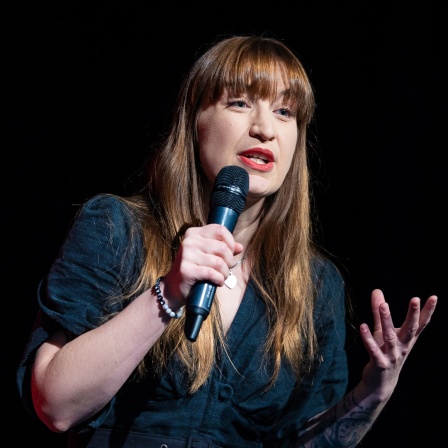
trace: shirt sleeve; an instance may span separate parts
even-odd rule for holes
[[[58,254],[47,275],[40,283],[38,289],[38,297],[39,311],[17,370],[16,379],[20,395],[27,409],[34,414],[30,390],[31,369],[37,348],[53,333],[61,328],[77,336],[98,326],[104,315],[122,308],[122,304],[109,305],[110,298],[124,293],[137,277],[142,262],[141,235],[136,234],[137,241],[132,242],[130,237],[133,232],[130,212],[126,204],[117,197],[110,195],[97,195],[86,202],[80,209],[74,219]]]

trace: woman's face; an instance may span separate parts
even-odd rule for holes
[[[229,92],[225,91],[217,103],[206,106],[199,112],[198,121],[199,155],[203,170],[210,183],[211,188],[218,173],[224,166],[235,165],[243,168],[249,173],[249,192],[246,200],[253,202],[264,198],[276,192],[282,184],[289,169],[294,155],[298,134],[295,111],[289,109],[283,94],[285,86],[280,73],[277,80],[278,84],[277,97],[273,99],[261,99],[253,98],[246,94],[236,97],[230,96]]]

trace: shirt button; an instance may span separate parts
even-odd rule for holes
[[[230,399],[233,395],[233,388],[229,385],[225,384],[221,384],[219,389],[218,396],[221,400],[226,400]]]

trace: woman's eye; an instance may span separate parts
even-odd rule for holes
[[[277,113],[282,116],[287,118],[296,116],[295,115],[294,112],[287,108],[282,108],[277,110]]]
[[[245,101],[241,100],[234,100],[229,102],[229,105],[233,107],[243,108],[247,106],[247,103]]]

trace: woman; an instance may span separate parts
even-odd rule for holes
[[[346,394],[348,373],[345,350],[345,284],[333,264],[318,253],[311,240],[311,233],[306,131],[314,112],[313,90],[302,65],[290,49],[276,39],[253,36],[235,36],[216,43],[195,63],[182,84],[170,131],[148,160],[146,188],[132,197],[94,196],[81,207],[53,265],[39,288],[40,313],[18,371],[19,390],[27,406],[53,431],[69,433],[69,446],[269,447],[280,446],[357,446],[392,394],[405,359],[436,308],[437,297],[430,296],[421,310],[419,298],[411,298],[405,323],[396,330],[381,290],[372,291],[373,334],[364,323],[359,329],[370,359],[357,386]],[[233,233],[223,225],[207,222],[210,197],[218,173],[226,166],[237,166],[248,172],[249,190]],[[185,308],[191,288],[202,281],[216,285],[216,296],[195,342],[185,337]]]

